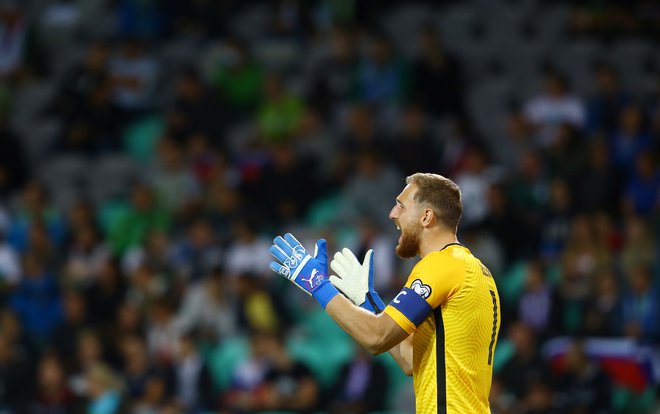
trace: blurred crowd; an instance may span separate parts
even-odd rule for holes
[[[0,2],[0,413],[244,413],[268,411],[354,413],[410,411],[411,387],[387,359],[368,356],[330,326],[314,303],[268,270],[270,239],[281,231],[293,231],[309,247],[319,236],[328,239],[330,250],[348,246],[360,256],[375,248],[376,289],[388,300],[399,290],[412,264],[394,257],[397,233],[387,214],[407,175],[423,170],[452,177],[463,190],[464,213],[458,238],[491,269],[500,290],[503,316],[491,399],[493,414],[650,412],[660,406],[660,369],[639,356],[643,350],[657,361],[660,350],[660,265],[658,258],[660,219],[660,74],[654,89],[632,91],[609,61],[592,62],[588,85],[571,85],[570,74],[546,64],[535,90],[503,108],[504,133],[496,140],[475,128],[467,96],[472,85],[467,64],[443,41],[442,28],[431,24],[413,27],[415,43],[402,48],[383,26],[384,14],[404,1],[167,1],[145,0],[23,2],[4,0]],[[560,2],[568,11],[563,43],[582,36],[604,43],[621,36],[648,39],[658,35],[660,8],[653,2]],[[456,2],[416,2],[443,12]],[[44,88],[52,91],[40,100],[26,92]],[[46,140],[40,131],[52,122],[56,126]],[[503,7],[538,2],[510,0]],[[26,107],[35,111],[26,122]]]

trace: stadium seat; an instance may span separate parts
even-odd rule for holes
[[[89,163],[85,158],[75,155],[61,155],[51,159],[44,165],[37,174],[40,180],[47,188],[55,205],[63,209],[67,208],[77,199],[82,196],[87,185],[88,172],[90,167]]]
[[[136,165],[133,160],[129,157],[121,155],[109,155],[102,158],[96,162],[90,176],[88,194],[97,203],[103,203],[109,200],[126,198],[131,188],[138,176],[138,170]]]

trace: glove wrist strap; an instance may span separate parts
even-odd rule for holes
[[[320,286],[313,291],[312,295],[319,303],[323,309],[325,309],[330,300],[336,296],[340,292],[326,279]]]

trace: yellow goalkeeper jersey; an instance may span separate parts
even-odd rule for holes
[[[462,245],[453,243],[439,251],[431,253],[418,262],[412,271],[405,286],[386,308],[385,312],[408,333],[413,334],[413,380],[416,398],[416,413],[471,414],[491,413],[488,400],[491,385],[493,356],[500,326],[500,306],[498,292],[490,271]]]

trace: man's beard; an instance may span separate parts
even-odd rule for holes
[[[415,223],[409,231],[404,231],[402,227],[401,241],[396,247],[396,254],[401,258],[406,259],[416,257],[419,253],[419,248],[421,240],[422,228],[421,223]]]

